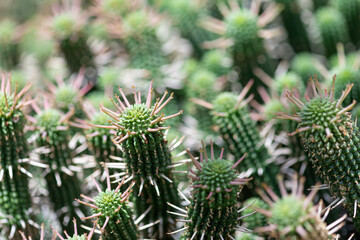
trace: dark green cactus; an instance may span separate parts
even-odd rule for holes
[[[315,11],[319,9],[328,5],[329,0],[312,0],[313,4],[313,7]]]
[[[120,189],[125,181],[125,177],[114,191],[113,189],[112,191],[109,174],[107,171],[107,188],[103,191],[95,180],[93,179],[97,189],[98,189],[99,193],[96,197],[92,198],[83,195],[81,196],[89,202],[77,200],[80,203],[91,207],[92,215],[83,219],[89,219],[96,218],[97,224],[101,227],[102,239],[107,240],[135,240],[139,239],[139,231],[133,220],[132,211],[128,205],[127,201],[131,193],[134,182],[122,193]]]
[[[1,44],[0,53],[0,68],[1,68],[5,70],[10,70],[14,68],[19,62],[20,55],[19,48],[17,40],[15,36],[16,31],[16,27],[17,27],[15,22],[8,20],[4,20],[0,22],[0,46]]]
[[[31,200],[28,185],[28,179],[31,174],[27,171],[28,165],[25,160],[29,158],[27,144],[24,131],[24,127],[26,122],[24,115],[22,111],[22,107],[31,103],[31,101],[22,99],[24,95],[29,89],[32,84],[28,84],[19,92],[11,90],[11,82],[4,73],[1,80],[0,97],[0,183],[0,211],[5,221],[2,222],[2,229],[9,228],[7,233],[11,240],[17,232],[17,229],[23,229],[29,231],[28,225],[29,215],[29,210],[31,206]]]
[[[306,197],[303,193],[305,180],[303,176],[299,181],[295,176],[291,181],[291,194],[287,193],[283,180],[280,177],[279,186],[281,190],[281,197],[277,196],[268,186],[264,185],[265,192],[259,189],[259,193],[268,205],[268,209],[255,208],[256,211],[264,215],[269,225],[263,227],[259,227],[254,230],[255,232],[264,233],[269,233],[272,238],[279,239],[325,240],[335,237],[333,234],[341,228],[345,223],[346,214],[329,226],[325,221],[327,214],[323,211],[322,200],[318,205],[314,205],[312,201],[315,196],[318,189],[318,184]]]
[[[71,232],[74,230],[68,220],[74,218],[79,219],[77,210],[83,213],[86,213],[84,208],[74,205],[74,199],[80,196],[81,190],[81,182],[78,178],[76,172],[74,172],[75,166],[73,166],[73,158],[75,154],[69,147],[69,141],[70,137],[67,122],[73,113],[71,111],[65,115],[62,114],[57,110],[51,108],[40,111],[38,106],[34,105],[34,108],[37,112],[35,125],[37,129],[35,134],[37,134],[36,143],[37,147],[45,149],[44,151],[40,153],[40,158],[47,166],[45,178],[50,199],[56,212],[59,217],[60,223],[63,229]]]
[[[336,48],[336,43],[347,43],[348,39],[349,39],[347,26],[346,24],[346,20],[342,14],[336,8],[328,7],[323,7],[316,12],[316,21],[322,40],[325,50],[327,56],[332,56],[330,55],[336,54],[337,49]]]
[[[322,180],[322,182],[329,185],[331,194],[337,197],[346,199],[344,204],[350,215],[353,216],[355,227],[359,229],[360,218],[356,214],[359,209],[359,186],[357,182],[358,171],[357,160],[359,157],[359,129],[352,120],[348,112],[355,105],[355,101],[345,108],[341,106],[346,97],[350,92],[352,85],[348,85],[338,100],[334,100],[335,88],[335,76],[330,91],[325,91],[321,89],[318,82],[312,81],[314,99],[303,102],[290,93],[287,93],[287,97],[300,108],[297,114],[290,116],[280,113],[279,118],[289,119],[298,122],[298,127],[291,135],[299,133],[308,156],[312,163],[317,176]]]
[[[188,208],[185,224],[186,231],[185,235],[187,239],[202,239],[206,240],[215,239],[233,239],[240,219],[242,219],[241,214],[241,210],[238,209],[237,198],[242,189],[243,185],[247,183],[249,179],[240,179],[236,169],[243,159],[245,155],[234,164],[222,158],[222,153],[220,157],[214,157],[214,152],[212,144],[211,146],[211,158],[207,157],[206,149],[201,149],[200,156],[200,162],[196,160],[194,156],[188,151],[187,151],[197,171],[190,170],[193,181],[192,186],[193,189],[191,202]]]
[[[286,30],[288,35],[288,40],[290,44],[295,52],[309,51],[311,50],[310,41],[307,34],[306,27],[304,23],[301,18],[301,8],[299,5],[297,0],[274,0],[275,2],[280,4],[283,8],[281,12],[282,23]]]
[[[241,165],[238,166],[238,170],[242,172],[251,171],[254,177],[255,185],[259,184],[263,181],[269,184],[276,184],[274,177],[279,171],[279,167],[275,163],[269,164],[267,162],[271,157],[267,149],[263,144],[258,144],[262,141],[258,130],[254,121],[250,117],[249,111],[247,108],[248,99],[244,100],[246,94],[251,86],[250,82],[238,96],[232,93],[226,92],[219,94],[213,102],[213,108],[212,112],[214,124],[218,126],[221,135],[225,142],[226,147],[231,154],[234,155],[235,159],[238,159],[247,152],[248,156]]]
[[[120,145],[124,152],[124,156],[127,173],[135,182],[134,191],[137,196],[135,204],[137,213],[142,214],[152,205],[150,213],[145,217],[144,222],[148,223],[160,220],[159,228],[156,230],[158,239],[168,239],[165,234],[171,230],[174,226],[173,218],[167,213],[168,208],[167,202],[178,204],[180,200],[177,194],[177,189],[171,171],[171,153],[164,136],[163,131],[169,127],[164,127],[164,121],[181,114],[182,112],[167,116],[160,112],[173,97],[171,95],[165,102],[166,92],[162,97],[158,99],[154,106],[151,106],[153,92],[152,83],[147,96],[146,102],[142,104],[140,94],[134,91],[135,103],[131,105],[122,90],[120,89],[123,100],[116,96],[117,100],[114,104],[119,112],[117,113],[101,106],[101,110],[113,118],[112,125],[104,128],[115,129],[117,133],[113,143]]]
[[[288,72],[284,74],[276,77],[274,80],[272,88],[276,93],[279,97],[286,90],[297,91],[302,96],[305,91],[305,86],[300,76],[293,72]]]
[[[211,50],[206,52],[203,57],[201,61],[202,66],[207,70],[214,73],[218,77],[222,76],[226,74],[230,71],[232,63],[231,59],[225,51],[222,51],[218,49],[214,49],[216,50]]]
[[[253,197],[248,199],[243,203],[244,208],[245,207],[246,207],[242,212],[243,217],[244,216],[248,216],[243,220],[244,222],[244,226],[249,229],[252,230],[258,227],[263,227],[267,225],[267,220],[265,216],[261,214],[256,212],[256,213],[251,215],[249,214],[253,213],[255,208],[259,208],[267,210],[269,210],[269,205],[258,197]]]
[[[345,1],[339,0],[331,0],[331,2],[343,15],[345,17],[351,41],[352,41],[357,47],[360,41],[360,34],[358,30],[360,27],[360,1],[356,0],[349,0]]]
[[[64,57],[67,64],[67,66],[71,73],[78,73],[81,68],[85,67],[85,79],[89,82],[94,83],[96,82],[97,72],[94,61],[94,55],[87,42],[88,38],[86,34],[85,28],[87,17],[82,11],[80,6],[73,2],[71,6],[58,6],[61,10],[55,15],[52,21],[52,29],[54,33],[54,36],[58,43],[60,50]]]

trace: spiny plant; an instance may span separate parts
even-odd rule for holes
[[[346,19],[344,17],[336,8],[328,7],[323,7],[316,12],[316,20],[317,26],[319,30],[325,50],[327,56],[331,56],[331,55],[336,53],[336,44],[340,42],[341,43],[347,43],[348,39],[348,31],[346,23]]]
[[[121,194],[120,189],[125,181],[124,177],[115,190],[111,189],[110,177],[107,168],[105,168],[107,179],[107,187],[104,192],[94,178],[92,178],[96,187],[99,192],[97,196],[93,198],[92,197],[88,197],[82,194],[81,196],[89,202],[85,202],[77,199],[78,202],[90,207],[93,215],[82,218],[85,219],[89,219],[96,218],[96,222],[101,226],[101,235],[104,240],[135,240],[139,239],[139,231],[132,217],[133,213],[127,203],[129,197],[131,193],[134,182]]]
[[[311,50],[310,42],[308,36],[305,25],[301,18],[301,8],[297,1],[291,0],[273,0],[280,4],[283,8],[281,14],[282,22],[287,32],[288,36],[288,40],[290,44],[295,52],[307,51]]]
[[[166,117],[161,111],[169,102],[173,97],[173,93],[166,101],[167,91],[162,97],[157,99],[155,105],[151,106],[153,91],[152,80],[145,103],[142,103],[141,97],[141,93],[133,91],[135,103],[131,105],[121,88],[119,89],[123,99],[116,95],[117,102],[111,100],[118,111],[117,113],[101,105],[101,110],[112,118],[111,126],[97,126],[111,129],[115,129],[117,132],[113,142],[120,145],[124,152],[125,166],[124,163],[120,163],[126,170],[129,177],[135,181],[134,192],[138,197],[135,201],[136,210],[139,215],[146,211],[152,205],[150,213],[144,219],[145,223],[153,222],[160,220],[159,228],[154,232],[158,239],[166,239],[165,233],[170,232],[173,228],[175,223],[173,218],[167,212],[168,209],[167,202],[171,202],[178,204],[180,200],[177,193],[177,185],[173,178],[171,171],[172,165],[171,153],[163,132],[164,130],[170,128],[163,125],[166,120],[182,114],[182,111]]]
[[[232,61],[228,53],[219,49],[213,49],[215,50],[210,50],[205,53],[201,61],[201,65],[207,70],[214,73],[218,77],[225,75],[230,72],[232,63]]]
[[[96,228],[97,221],[94,221],[94,225],[92,229],[89,234],[85,233],[81,235],[78,234],[76,219],[73,219],[73,223],[74,225],[73,230],[74,228],[74,233],[71,237],[65,230],[64,232],[66,236],[66,238],[62,237],[60,233],[53,228],[53,232],[54,232],[52,240],[55,240],[57,235],[61,240],[91,240],[95,231],[95,226]],[[43,238],[41,239],[39,240],[44,240],[44,235],[43,231],[41,237]],[[23,239],[26,240],[26,239],[27,238]]]
[[[169,203],[169,205],[183,213],[176,215],[184,216],[185,227],[179,230],[186,230],[183,236],[187,239],[202,239],[206,240],[215,239],[233,239],[236,231],[239,227],[239,221],[246,216],[241,216],[241,212],[245,209],[238,209],[237,199],[243,187],[250,179],[240,178],[236,169],[245,157],[245,155],[234,164],[227,160],[223,159],[223,151],[219,157],[215,157],[212,143],[210,143],[211,147],[211,155],[209,159],[205,148],[200,149],[200,163],[187,149],[187,152],[197,170],[195,173],[189,166],[190,176],[193,181],[191,187],[193,188],[191,202],[186,211],[174,205]],[[178,230],[173,233],[180,232]]]
[[[244,154],[247,152],[248,156],[244,161],[237,169],[241,172],[247,172],[247,174],[253,174],[254,178],[255,184],[259,184],[263,181],[269,184],[276,183],[274,177],[279,171],[279,167],[275,164],[269,164],[268,162],[271,156],[268,150],[263,144],[258,144],[262,142],[259,132],[254,121],[250,118],[250,114],[246,104],[252,99],[252,95],[246,99],[245,98],[254,81],[250,81],[238,96],[236,94],[229,92],[224,92],[218,95],[212,103],[208,103],[204,101],[195,101],[199,104],[210,109],[213,117],[213,123],[218,126],[219,131],[227,149],[237,160]]]
[[[10,70],[14,68],[19,62],[20,55],[19,50],[19,48],[17,40],[18,40],[16,28],[17,27],[16,23],[10,20],[4,20],[0,22],[0,42],[1,46],[0,51],[0,67],[4,69],[5,70]]]
[[[202,21],[202,24],[204,28],[219,35],[219,38],[209,42],[204,43],[205,47],[209,48],[222,47],[222,48],[226,47],[230,54],[232,55],[234,66],[239,68],[239,80],[242,85],[245,85],[249,79],[255,79],[255,86],[264,85],[253,73],[253,68],[258,67],[262,68],[264,71],[271,75],[273,74],[273,67],[268,58],[263,42],[263,37],[271,38],[273,34],[263,28],[272,21],[276,17],[279,12],[279,6],[272,6],[267,9],[268,14],[259,14],[259,11],[252,11],[249,9],[241,7],[234,3],[235,6],[223,10],[224,17],[224,21],[209,17]],[[251,9],[259,9],[256,1],[252,1]],[[257,95],[254,97],[259,98],[258,93],[254,92]]]
[[[39,152],[41,160],[47,165],[45,177],[50,199],[53,205],[54,209],[58,214],[61,226],[69,232],[74,230],[68,219],[77,218],[79,221],[78,212],[86,213],[84,208],[74,205],[74,199],[80,196],[81,190],[81,182],[76,173],[77,169],[74,165],[73,160],[75,153],[69,147],[69,141],[70,137],[68,129],[69,129],[68,121],[71,117],[74,111],[63,114],[59,111],[50,107],[45,98],[43,111],[34,103],[33,107],[37,114],[33,120],[36,130],[35,129],[36,139],[36,147],[44,149],[45,150]]]
[[[66,61],[67,66],[71,73],[76,73],[83,67],[85,67],[85,79],[89,82],[95,83],[97,71],[95,67],[94,59],[94,55],[87,42],[88,38],[85,29],[87,18],[86,14],[81,9],[81,1],[77,0],[71,2],[71,4],[66,4],[66,1],[62,1],[62,6],[61,4],[54,6],[54,16],[51,23],[51,27],[54,34],[54,37],[57,41],[60,49]]]
[[[27,105],[31,104],[32,100],[25,98],[24,100],[24,96],[30,88],[31,84],[29,83],[19,92],[11,89],[11,79],[3,74],[1,79],[0,92],[0,171],[0,211],[4,217],[5,222],[2,222],[3,225],[2,234],[9,235],[10,240],[17,233],[17,229],[23,228],[26,232],[30,230],[28,223],[32,223],[31,218],[29,214],[29,210],[31,206],[31,200],[28,185],[28,178],[32,176],[27,170],[29,166],[29,156],[26,139],[24,131],[25,122],[26,122],[22,108]],[[4,230],[9,230],[4,234]]]
[[[311,82],[314,96],[312,99],[307,98],[306,102],[302,101],[289,92],[287,92],[288,99],[301,109],[297,113],[291,116],[284,113],[279,114],[278,118],[287,119],[298,122],[298,127],[291,135],[299,133],[308,156],[312,163],[317,175],[323,182],[329,186],[331,195],[345,199],[344,204],[349,213],[353,218],[355,226],[359,230],[359,218],[357,214],[359,206],[359,187],[355,176],[358,176],[357,160],[359,156],[359,129],[351,119],[350,111],[355,105],[355,100],[348,106],[343,108],[342,103],[351,91],[352,85],[348,85],[338,100],[334,100],[335,90],[335,75],[329,91],[323,90],[320,86],[318,81],[311,78]]]
[[[263,227],[267,225],[267,220],[265,216],[260,213],[257,213],[257,212],[253,214],[255,208],[259,208],[267,210],[269,210],[269,206],[266,202],[261,199],[257,197],[253,197],[248,199],[243,203],[244,208],[245,208],[242,212],[242,216],[246,216],[243,221],[244,221],[244,226],[248,229],[252,230],[258,227]]]
[[[293,72],[289,71],[279,76],[275,77],[272,86],[273,89],[277,94],[279,97],[285,90],[298,91],[301,95],[303,94],[305,90],[305,86],[300,76]]]
[[[258,190],[263,199],[268,205],[270,209],[255,208],[255,210],[265,216],[269,225],[262,227],[258,227],[253,231],[261,233],[266,232],[270,234],[270,237],[277,239],[285,239],[322,240],[333,239],[333,234],[337,232],[345,223],[346,214],[329,225],[324,221],[328,215],[330,208],[326,211],[323,211],[322,200],[318,205],[314,205],[312,201],[315,196],[319,186],[318,185],[306,196],[303,194],[305,178],[303,177],[299,180],[295,176],[291,181],[291,195],[287,192],[282,178],[280,176],[279,181],[279,188],[282,192],[280,197],[275,194],[272,189],[265,184],[263,186],[266,193],[262,190]]]

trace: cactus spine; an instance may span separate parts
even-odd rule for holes
[[[160,112],[173,97],[172,95],[166,100],[167,91],[161,98],[158,98],[154,106],[151,106],[153,92],[152,81],[145,104],[141,102],[141,94],[134,91],[135,104],[130,104],[121,88],[120,90],[123,100],[116,96],[117,103],[113,102],[119,112],[117,113],[101,105],[101,110],[113,119],[111,122],[112,126],[103,126],[106,128],[117,130],[117,135],[114,139],[114,144],[119,144],[123,148],[127,174],[135,181],[134,192],[138,197],[135,203],[138,214],[143,214],[151,205],[152,208],[149,214],[144,219],[145,223],[153,222],[160,220],[159,229],[156,230],[159,239],[166,239],[165,234],[171,230],[174,226],[173,218],[167,213],[167,202],[179,203],[179,198],[177,194],[176,185],[171,172],[171,153],[164,136],[163,131],[168,128],[164,126],[164,121],[182,114],[182,111],[170,116],[165,116]]]
[[[190,169],[191,175],[193,182],[192,200],[188,208],[185,225],[187,229],[185,235],[187,239],[202,239],[206,240],[215,239],[233,239],[240,219],[242,219],[241,214],[242,209],[238,210],[237,199],[238,195],[241,191],[243,185],[247,183],[249,179],[245,179],[239,178],[236,168],[245,157],[245,155],[234,164],[222,158],[223,153],[218,157],[214,157],[213,145],[211,143],[211,158],[207,157],[206,149],[201,149],[200,154],[200,162],[196,160],[194,156],[188,151],[191,159],[197,170],[196,172]]]
[[[321,178],[322,182],[329,185],[332,195],[346,199],[344,204],[350,214],[354,219],[355,227],[359,230],[359,215],[355,215],[359,210],[359,194],[360,192],[357,178],[358,174],[358,167],[356,162],[359,157],[359,129],[351,119],[348,111],[352,109],[356,101],[344,108],[341,106],[346,97],[350,92],[352,85],[348,85],[338,100],[334,100],[335,88],[335,75],[330,91],[325,91],[320,88],[318,81],[312,81],[312,85],[314,97],[310,100],[303,102],[290,93],[287,94],[288,99],[297,105],[301,109],[298,113],[292,116],[280,113],[279,118],[288,119],[298,122],[298,128],[291,135],[299,133],[304,145],[305,150],[312,163],[317,175]]]

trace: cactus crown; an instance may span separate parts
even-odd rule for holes
[[[76,25],[76,19],[69,13],[65,12],[54,17],[52,24],[53,30],[55,31],[56,35],[66,38],[72,35],[75,29]]]
[[[56,127],[59,126],[62,115],[58,110],[54,109],[48,109],[41,112],[41,113],[36,116],[38,126],[48,129],[51,129]]]
[[[56,89],[55,96],[55,101],[62,106],[68,106],[78,101],[77,98],[78,94],[76,89],[74,89],[70,84],[66,84],[62,86],[61,86]]]
[[[105,12],[109,13],[113,13],[118,15],[121,16],[125,14],[127,10],[127,1],[125,0],[104,0],[106,1],[102,1],[102,8]]]
[[[281,95],[284,90],[292,90],[297,89],[301,92],[303,92],[304,89],[303,82],[300,76],[293,72],[288,72],[276,78],[275,77],[274,85],[273,87],[277,94],[280,95]]]
[[[27,105],[31,102],[27,100],[23,101],[22,100],[23,95],[28,91],[31,85],[31,83],[26,84],[25,86],[20,92],[12,91],[11,86],[11,80],[4,75],[3,75],[0,83],[0,117],[10,117],[17,112],[16,110],[20,109],[22,106]]]
[[[175,114],[165,117],[163,113],[159,114],[160,112],[173,97],[173,93],[166,101],[164,101],[168,93],[166,91],[161,99],[158,98],[154,106],[151,106],[151,102],[153,93],[153,81],[151,81],[151,85],[147,96],[146,103],[141,103],[141,93],[134,90],[133,91],[135,102],[136,103],[131,105],[121,88],[119,90],[123,98],[123,102],[118,95],[117,97],[116,95],[117,103],[111,99],[114,105],[119,112],[119,114],[101,105],[101,110],[115,120],[117,122],[111,121],[112,126],[96,126],[118,130],[118,137],[114,139],[116,143],[121,143],[129,137],[135,135],[140,135],[145,139],[145,133],[161,131],[170,127],[162,127],[165,120],[169,119],[181,114],[182,114],[183,110]]]
[[[232,38],[237,42],[239,42],[243,44],[249,43],[255,39],[258,38],[258,30],[259,30],[257,22],[257,17],[251,12],[249,10],[243,9],[244,10],[235,11],[230,14],[226,18],[225,20],[226,24],[226,36],[230,38]]]
[[[62,240],[91,240],[94,233],[97,222],[96,220],[94,223],[94,225],[92,229],[89,234],[90,235],[86,234],[78,235],[77,225],[76,223],[76,219],[73,220],[74,226],[74,233],[72,237],[69,236],[65,230],[66,238],[66,239],[62,237],[58,231],[57,231],[52,227],[55,234]],[[44,239],[44,233],[43,224],[42,227],[41,239]],[[52,238],[53,240],[57,237],[56,236]],[[24,240],[27,240],[24,235]]]
[[[108,217],[112,218],[117,212],[119,208],[120,207],[124,205],[129,195],[124,195],[120,192],[118,190],[120,189],[114,190],[107,189],[104,191],[100,192],[98,196],[95,197],[95,202],[94,204],[98,207],[92,210],[94,214],[101,213]]]

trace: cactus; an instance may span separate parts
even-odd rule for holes
[[[12,91],[11,86],[11,82],[9,78],[3,74],[1,81],[0,96],[0,147],[1,145],[0,155],[0,211],[4,217],[5,222],[2,221],[3,227],[10,227],[8,234],[10,239],[15,235],[17,227],[30,231],[28,224],[31,219],[29,215],[29,210],[31,206],[31,200],[28,185],[28,179],[31,175],[27,170],[29,167],[25,160],[29,157],[25,135],[24,128],[26,122],[22,108],[32,102],[32,100],[24,100],[23,97],[32,85],[28,83],[20,92]]]
[[[77,199],[78,202],[90,207],[93,215],[83,218],[88,219],[97,218],[96,222],[101,226],[102,239],[107,240],[135,240],[139,239],[139,232],[137,226],[136,226],[132,217],[133,214],[130,208],[127,204],[128,199],[131,193],[134,182],[121,194],[120,189],[125,181],[124,177],[116,189],[112,190],[111,188],[110,177],[106,167],[107,183],[107,188],[103,191],[93,177],[93,180],[99,193],[96,197],[92,198],[82,195],[83,198],[90,202],[85,202],[81,200]]]
[[[359,207],[359,189],[356,177],[358,173],[356,161],[358,157],[359,130],[355,124],[350,118],[348,111],[352,109],[355,104],[355,101],[347,107],[342,108],[342,104],[346,97],[350,92],[352,85],[348,85],[338,100],[334,100],[335,88],[335,75],[330,91],[325,91],[321,89],[317,80],[312,80],[312,85],[314,97],[310,100],[303,102],[290,93],[287,94],[288,99],[297,105],[301,109],[298,113],[292,116],[280,113],[279,118],[288,119],[298,122],[298,127],[291,135],[299,133],[308,156],[312,163],[317,175],[321,178],[322,182],[329,185],[331,194],[338,197],[347,199],[343,204],[354,219],[355,228],[359,229],[359,218],[356,214]]]
[[[73,220],[74,225],[73,230],[74,228],[74,233],[71,238],[65,231],[66,239],[62,237],[60,233],[53,228],[53,232],[62,240],[91,240],[94,233],[97,222],[97,220],[94,224],[94,226],[92,229],[89,234],[86,234],[78,235],[77,225],[76,223],[76,219]],[[45,238],[44,232],[42,230],[42,236],[41,240],[44,240]],[[52,240],[55,240],[56,236],[54,234]],[[24,240],[27,240],[25,237]],[[31,240],[30,238],[29,240]]]
[[[16,37],[16,23],[10,20],[4,20],[0,22],[0,46],[1,44],[0,53],[0,68],[4,69],[5,70],[10,70],[16,67],[16,66],[19,62],[20,55],[19,50],[19,48]]]
[[[295,52],[310,51],[311,49],[310,43],[306,29],[305,25],[301,18],[301,9],[297,1],[298,0],[273,0],[280,4],[283,8],[281,14],[282,22],[287,32],[288,36],[288,40],[290,44]]]
[[[241,191],[243,186],[250,179],[245,179],[239,178],[236,168],[245,157],[245,155],[234,164],[222,158],[223,153],[218,157],[214,157],[214,151],[211,143],[211,158],[207,157],[206,149],[201,149],[200,156],[200,162],[196,160],[194,156],[187,150],[190,157],[197,170],[196,172],[190,170],[193,181],[192,186],[193,189],[191,202],[188,208],[187,215],[185,219],[186,239],[203,239],[207,240],[214,239],[233,239],[239,220],[244,218],[240,216],[242,209],[238,210],[237,199],[238,195]]]
[[[356,0],[349,0],[345,1],[337,0],[332,0],[331,2],[342,14],[345,17],[349,33],[350,38],[354,45],[358,46],[360,39],[360,32],[359,34],[358,30],[360,27],[360,1]]]
[[[302,80],[300,76],[295,73],[291,72],[288,72],[284,74],[279,76],[277,76],[274,80],[273,85],[272,87],[279,97],[285,90],[289,90],[294,91],[294,90],[298,91],[301,96],[305,92],[305,87]]]
[[[226,52],[216,49],[209,51],[205,53],[201,61],[202,66],[207,70],[214,73],[218,77],[222,76],[228,73],[229,73],[231,67],[230,67],[232,63],[231,59]]]
[[[163,134],[163,130],[168,129],[164,125],[164,121],[182,114],[182,111],[169,116],[165,116],[160,112],[172,98],[172,94],[165,102],[166,93],[158,100],[154,106],[150,106],[153,93],[152,81],[145,104],[141,102],[141,94],[134,91],[135,104],[131,105],[122,90],[120,89],[123,101],[117,96],[117,103],[113,102],[117,109],[118,113],[112,111],[101,105],[101,110],[112,118],[111,126],[102,126],[109,129],[115,129],[117,133],[114,139],[114,144],[120,144],[124,152],[125,163],[128,175],[135,181],[134,193],[138,196],[135,202],[137,214],[143,214],[151,205],[153,210],[144,218],[145,223],[154,222],[160,219],[160,227],[156,231],[159,239],[166,239],[165,234],[174,227],[173,219],[167,212],[167,202],[179,203],[176,187],[171,171],[171,153]]]
[[[273,176],[279,172],[279,168],[275,163],[269,164],[267,162],[271,157],[267,149],[263,144],[259,144],[262,140],[254,122],[250,117],[247,107],[247,103],[251,98],[244,100],[245,96],[249,90],[253,82],[249,82],[247,86],[242,91],[239,96],[229,92],[225,92],[218,95],[211,105],[207,104],[212,110],[213,120],[214,124],[218,126],[221,135],[229,152],[238,160],[243,154],[248,153],[249,155],[242,164],[237,167],[240,172],[254,173],[255,186],[263,181],[269,184],[275,183]]]
[[[93,84],[96,82],[97,72],[94,60],[94,55],[87,42],[88,37],[86,34],[85,28],[87,17],[81,10],[80,1],[74,1],[70,4],[65,4],[64,0],[64,6],[57,6],[57,11],[52,21],[52,28],[54,36],[58,43],[61,52],[66,60],[67,66],[71,73],[78,73],[82,67],[85,67],[85,79]]]
[[[319,80],[320,81],[324,80],[321,77],[320,73],[317,68],[318,60],[312,54],[303,52],[305,53],[299,53],[292,59],[291,64],[291,70],[300,76],[301,76],[304,85],[306,85],[308,81],[309,77],[309,75],[314,76],[315,74],[318,76]]]
[[[316,12],[316,22],[319,29],[322,40],[325,50],[327,56],[332,56],[330,55],[336,54],[336,43],[347,43],[348,39],[349,39],[348,35],[348,31],[346,23],[346,19],[344,17],[337,9],[330,7],[323,7]]]
[[[84,214],[85,210],[74,205],[74,199],[79,196],[81,192],[80,185],[80,181],[74,169],[73,162],[74,152],[71,151],[68,144],[70,138],[67,123],[73,112],[70,112],[65,115],[61,114],[58,110],[50,108],[46,108],[42,112],[39,107],[34,104],[34,109],[37,113],[34,120],[37,129],[35,134],[37,135],[36,143],[37,147],[45,149],[44,151],[40,153],[40,159],[45,162],[48,166],[45,177],[50,200],[53,204],[54,209],[59,217],[61,226],[69,232],[73,232],[72,226],[67,219],[77,218],[79,221],[78,215],[79,211]]]
[[[291,194],[288,194],[285,188],[283,180],[280,178],[279,183],[279,187],[281,190],[281,197],[277,196],[268,186],[264,185],[264,188],[267,194],[260,189],[259,192],[265,202],[269,205],[269,209],[255,208],[257,211],[265,216],[268,222],[268,226],[255,228],[255,232],[268,232],[270,236],[276,239],[285,239],[322,240],[333,239],[333,234],[341,228],[345,223],[346,214],[328,226],[325,221],[328,213],[323,214],[322,201],[314,207],[312,201],[315,196],[318,189],[318,186],[314,189],[305,197],[303,193],[305,179],[303,177],[298,180],[295,176],[291,181]]]
[[[263,227],[267,225],[267,220],[265,216],[259,213],[256,213],[251,215],[255,209],[255,208],[259,208],[267,210],[269,210],[269,205],[261,199],[257,197],[253,197],[248,199],[242,205],[246,207],[242,212],[242,216],[246,216],[248,217],[244,218],[244,226],[249,229],[252,230],[258,227]]]

